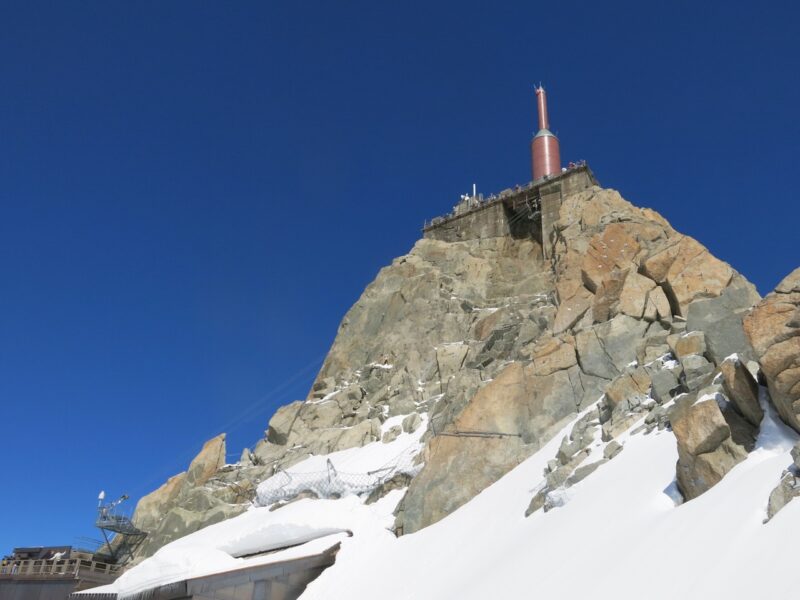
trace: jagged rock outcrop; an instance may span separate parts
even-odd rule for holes
[[[800,267],[786,277],[744,320],[745,330],[753,347],[767,384],[771,398],[781,417],[790,426],[800,433]]]
[[[271,419],[264,438],[234,466],[221,469],[191,493],[174,492],[177,482],[158,494],[169,500],[148,500],[150,519],[160,523],[151,548],[188,528],[185,510],[200,515],[197,522],[217,518],[214,505],[203,515],[204,497],[219,499],[236,485],[251,489],[256,483],[312,454],[325,454],[400,435],[399,429],[382,429],[387,418],[403,415],[401,430],[419,427],[423,413],[428,415],[422,470],[414,478],[400,478],[391,485],[409,485],[397,512],[397,532],[417,531],[451,513],[538,449],[572,418],[602,398],[564,442],[548,477],[548,489],[540,490],[530,510],[558,504],[559,490],[579,482],[622,450],[615,437],[640,421],[644,432],[676,423],[679,452],[678,479],[687,498],[702,493],[748,452],[759,417],[750,379],[723,361],[735,351],[744,362],[756,357],[743,331],[742,318],[759,297],[752,285],[694,240],[676,232],[658,213],[631,205],[615,191],[596,187],[564,195],[552,237],[543,240],[508,235],[486,238],[465,236],[455,243],[422,238],[409,253],[382,270],[343,319],[335,341],[306,400],[283,406]],[[726,400],[690,402],[679,395],[695,395],[710,384]],[[605,443],[601,458],[586,463],[590,442]],[[722,365],[722,384],[711,384]]]
[[[134,522],[137,527],[149,534],[156,532],[166,513],[175,505],[175,501],[182,489],[186,479],[186,472],[168,478],[168,481],[156,490],[140,499],[135,509]]]
[[[767,511],[767,521],[772,519],[776,514],[795,498],[800,496],[800,480],[795,471],[787,470],[783,474],[780,482],[776,488],[772,491],[769,497]]]
[[[793,462],[782,474],[779,484],[774,488],[769,497],[767,511],[767,517],[766,521],[770,520],[791,501],[795,498],[800,497],[800,441],[791,449],[791,455]]]
[[[242,490],[240,484],[234,484],[236,489],[212,481],[225,466],[226,449],[225,434],[221,434],[205,443],[202,449],[192,461],[187,471],[172,477],[161,487],[140,499],[134,512],[133,523],[148,534],[136,554],[140,557],[149,556],[164,544],[211,524],[227,519],[244,511],[246,506],[241,500]]]
[[[717,483],[752,450],[764,413],[760,403],[758,384],[737,354],[732,354],[716,364],[710,352],[706,332],[694,331],[669,338],[668,342],[683,367],[682,390],[668,414],[677,443],[679,457],[676,469],[677,484],[685,499],[691,499],[700,495]],[[739,348],[746,354],[749,349],[749,344]]]

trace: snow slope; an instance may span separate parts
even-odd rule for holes
[[[448,518],[420,532],[394,540],[382,540],[368,549],[355,539],[346,541],[335,565],[309,586],[302,599],[374,598],[377,587],[384,599],[463,598],[574,598],[595,597],[669,599],[753,598],[768,595],[797,596],[795,547],[800,524],[800,503],[791,504],[764,526],[767,497],[791,459],[788,453],[796,436],[769,414],[763,423],[757,449],[707,494],[677,507],[670,497],[677,456],[675,439],[669,431],[627,437],[623,452],[572,489],[567,504],[547,513],[539,512],[526,519],[523,515],[548,459],[554,456],[562,435],[556,436],[546,447]]]
[[[241,566],[316,553],[341,541],[337,562],[309,586],[302,599],[416,599],[554,598],[675,599],[741,599],[767,596],[796,597],[796,542],[800,524],[800,502],[792,502],[769,523],[763,524],[768,496],[791,461],[789,451],[796,437],[768,411],[755,451],[712,489],[695,500],[678,506],[673,502],[676,453],[675,437],[668,431],[622,436],[623,452],[568,491],[565,505],[524,518],[524,511],[543,478],[543,471],[571,424],[539,452],[447,518],[422,531],[396,539],[389,531],[393,510],[403,493],[395,490],[378,503],[366,507],[356,495],[334,500],[301,500],[273,512],[261,507],[171,543],[109,587],[124,596],[157,584]],[[368,454],[388,450],[372,445],[349,451],[347,464],[375,464]],[[313,542],[252,559],[234,557],[254,550],[303,542],[307,538]],[[336,531],[352,530],[352,538]]]

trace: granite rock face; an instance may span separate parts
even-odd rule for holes
[[[691,499],[698,496],[720,481],[734,466],[746,458],[747,450],[733,440],[731,427],[725,417],[718,403],[720,399],[715,395],[706,394],[696,399],[696,395],[685,397],[683,402],[678,403],[670,418],[672,426],[678,445],[677,483],[685,499]]]
[[[192,461],[187,471],[172,477],[161,487],[140,499],[134,512],[133,521],[136,526],[149,534],[137,550],[137,557],[142,558],[149,556],[164,544],[209,525],[237,515],[246,509],[245,499],[249,500],[249,494],[240,484],[224,485],[216,479],[225,466],[226,446],[224,433],[205,443],[202,449]]]
[[[206,497],[227,504],[235,485],[250,491],[259,481],[308,457],[380,441],[385,420],[402,414],[402,430],[415,430],[427,414],[423,468],[411,481],[397,511],[396,530],[407,533],[422,529],[451,513],[536,451],[577,414],[597,403],[565,441],[531,510],[557,504],[558,489],[576,484],[622,450],[615,438],[641,420],[646,431],[669,427],[671,400],[707,384],[727,354],[752,352],[741,323],[744,314],[760,297],[744,278],[694,240],[676,232],[658,213],[631,205],[615,191],[596,187],[563,196],[553,235],[542,244],[533,237],[497,236],[449,242],[421,238],[410,252],[382,270],[343,319],[333,345],[306,399],[281,407],[271,419],[264,438],[235,465],[221,467],[191,493],[175,492],[180,482],[167,484],[142,506],[142,523],[159,523],[148,552],[193,526],[185,511],[196,512],[210,523],[223,510]],[[703,479],[697,490],[710,486],[745,452],[757,410],[750,403],[724,410],[713,403],[678,416],[679,448],[694,466],[684,479]],[[586,464],[588,444],[606,442],[604,457]],[[244,510],[249,499],[246,492],[232,510]],[[729,385],[750,389],[734,374]],[[678,361],[671,355],[677,342],[684,356]],[[709,461],[714,452],[731,455]]]
[[[771,398],[781,417],[790,426],[800,433],[800,267],[791,273],[777,286],[775,290],[763,299],[744,320],[745,330],[755,352],[768,386]]]

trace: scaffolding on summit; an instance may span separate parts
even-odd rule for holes
[[[281,470],[258,486],[257,501],[261,507],[291,500],[302,494],[309,493],[319,498],[325,499],[338,498],[350,495],[362,496],[371,492],[397,475],[403,474],[413,477],[422,468],[422,464],[415,464],[420,446],[412,445],[378,469],[357,473],[344,472],[337,470],[331,460],[327,458],[325,470],[309,472],[292,472]]]

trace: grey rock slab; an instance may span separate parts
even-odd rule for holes
[[[304,405],[303,401],[296,401],[279,408],[270,420],[266,436],[268,441],[273,444],[283,445],[287,443],[288,437],[292,427]]]
[[[708,356],[718,365],[728,356],[737,352],[744,361],[756,359],[753,350],[743,328],[742,317],[760,298],[753,285],[742,279],[728,287],[718,297],[696,300],[689,305],[687,316],[687,331],[702,331],[705,335]]]
[[[413,433],[422,424],[422,419],[418,413],[414,412],[403,419],[402,424],[402,428],[404,432],[409,433]]]
[[[623,447],[620,443],[615,440],[612,440],[606,444],[603,452],[604,458],[608,459],[608,460],[612,459],[616,456],[622,451]]]
[[[691,354],[682,358],[681,363],[684,373],[684,382],[688,390],[694,390],[706,383],[709,378],[715,371],[714,365],[712,364],[701,355]]]
[[[590,475],[603,464],[609,461],[605,458],[592,463],[578,467],[570,477],[569,476],[565,483],[565,487],[569,487],[578,483]]]
[[[389,443],[395,441],[399,436],[402,432],[402,427],[398,425],[390,428],[390,429],[383,433],[381,440],[384,443]]]
[[[676,373],[676,370],[663,368],[657,369],[648,369],[652,381],[651,394],[654,400],[662,404],[667,402],[680,391],[681,387],[679,380],[680,370]]]
[[[767,520],[770,520],[793,499],[800,495],[800,484],[794,474],[787,472],[783,476],[779,484],[773,490],[770,494],[768,502],[767,515]]]

